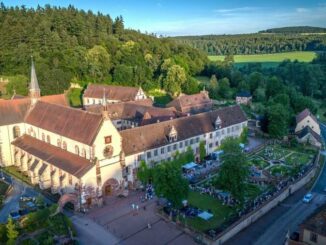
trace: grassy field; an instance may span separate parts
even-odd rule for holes
[[[301,62],[310,62],[316,57],[316,53],[314,52],[310,52],[306,51],[304,52],[287,52],[283,53],[267,54],[245,55],[235,55],[234,58],[235,63],[250,63],[254,62],[263,63],[269,63],[269,65],[277,64],[281,62],[286,59],[290,59],[292,61],[297,60]],[[211,61],[223,61],[225,56],[208,56]]]

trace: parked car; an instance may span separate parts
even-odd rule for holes
[[[10,216],[13,220],[17,220],[20,219],[21,215],[20,216],[19,212],[13,211],[14,212],[10,212]]]
[[[311,193],[309,193],[305,195],[303,199],[303,202],[306,203],[310,203],[313,198],[313,194]]]

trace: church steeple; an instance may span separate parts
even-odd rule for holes
[[[34,63],[32,55],[31,57],[31,76],[30,80],[29,95],[31,99],[32,105],[35,104],[40,97],[40,90],[37,78]]]
[[[107,101],[106,96],[106,92],[104,88],[103,92],[102,107],[103,105],[102,115],[104,119],[108,119],[109,117],[108,112]]]

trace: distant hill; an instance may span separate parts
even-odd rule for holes
[[[293,27],[289,27],[273,28],[261,31],[258,33],[280,33],[287,34],[296,33],[294,34],[301,33],[326,33],[326,28],[319,27],[303,26],[291,26]]]

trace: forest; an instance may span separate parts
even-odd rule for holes
[[[312,113],[317,114],[324,120],[326,116],[326,53],[320,53],[316,59],[311,63],[306,63],[302,62],[285,60],[276,67],[264,68],[261,63],[252,63],[242,67],[238,67],[234,66],[233,55],[228,56],[222,61],[211,61],[205,68],[203,75],[211,78],[206,85],[212,98],[219,100],[232,100],[238,91],[249,91],[253,97],[253,103],[249,108],[244,107],[248,114],[262,120],[262,125],[264,130],[274,137],[281,137],[289,133],[288,129],[294,126],[294,116],[306,108],[310,109]]]
[[[261,31],[258,33],[281,33],[285,34],[294,33],[305,33],[303,34],[312,33],[326,33],[326,28],[319,27],[305,26],[291,26],[293,27],[289,27],[273,28]]]
[[[23,95],[27,94],[27,83],[31,59],[33,55],[41,89],[43,95],[61,93],[69,88],[71,82],[79,83],[83,86],[89,82],[137,86],[141,86],[146,90],[153,88],[162,88],[171,93],[178,93],[182,90],[190,93],[197,89],[196,82],[191,77],[203,71],[207,56],[202,52],[183,44],[179,44],[172,40],[143,34],[137,31],[125,29],[123,17],[119,16],[113,20],[110,16],[77,9],[72,6],[66,8],[47,6],[34,8],[18,7],[7,7],[2,3],[0,7],[0,76],[7,76],[18,75],[23,76],[23,85],[20,79],[16,79],[18,84],[10,84],[9,91],[15,89]]]
[[[267,33],[268,29],[265,33],[230,35],[216,35],[194,36],[184,36],[171,38],[182,44],[186,44],[202,51],[209,55],[231,55],[229,54],[238,55],[261,54],[265,54],[298,51],[326,51],[326,34],[312,34],[306,35],[299,33],[289,31],[284,33],[276,31],[275,33]]]

